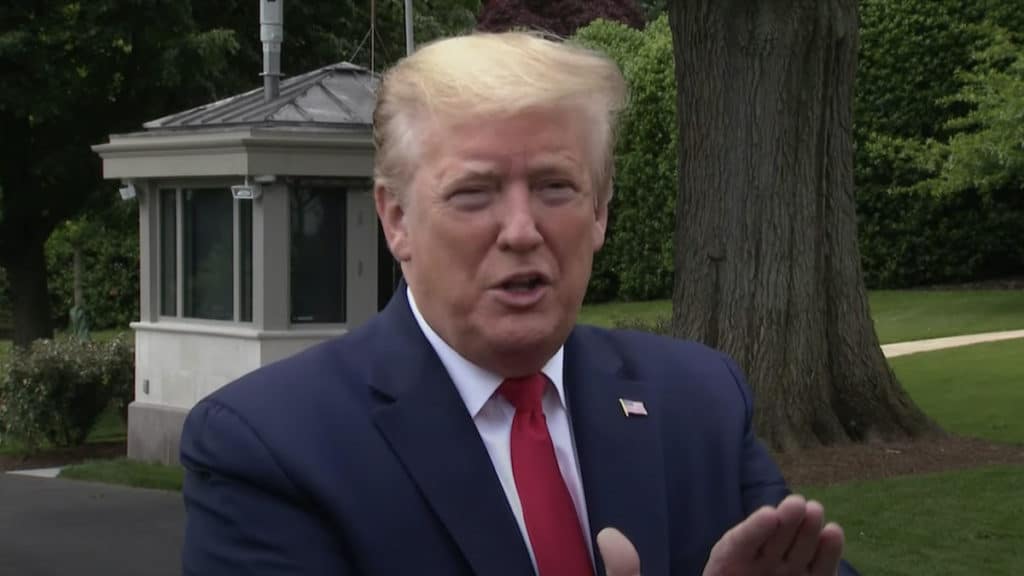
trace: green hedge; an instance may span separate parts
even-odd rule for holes
[[[1019,275],[1024,271],[1024,100],[1024,10],[1011,10],[992,0],[917,0],[913,1],[867,0],[861,4],[862,32],[856,103],[857,139],[857,203],[862,261],[868,286],[892,288],[971,281]]]
[[[990,197],[971,190],[945,195],[916,191],[889,192],[875,188],[864,188],[858,193],[859,241],[866,285],[870,288],[898,288],[975,281],[1020,275],[1024,269],[1024,195],[1006,193]]]
[[[14,350],[0,373],[0,430],[4,439],[13,438],[33,450],[46,443],[61,447],[82,445],[101,414],[113,402],[124,418],[134,390],[134,353],[126,334],[104,342],[67,338],[36,341],[28,351]]]
[[[610,208],[609,232],[605,246],[596,258],[593,277],[588,294],[588,301],[623,300],[642,300],[665,297],[671,292],[673,277],[673,238],[677,180],[677,136],[675,106],[676,95],[671,34],[666,17],[662,16],[641,32],[617,23],[597,21],[579,31],[575,39],[583,44],[602,50],[620,65],[630,88],[630,105],[622,117],[616,152],[616,175],[615,196]]]

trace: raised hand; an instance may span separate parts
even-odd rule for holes
[[[824,524],[824,510],[819,502],[805,500],[801,495],[788,496],[777,508],[763,507],[724,534],[712,549],[703,576],[834,576],[838,571],[844,540],[842,529],[835,523]],[[634,546],[622,533],[613,528],[605,528],[598,534],[597,545],[606,569],[606,576],[640,576],[640,560]]]
[[[824,510],[820,503],[805,500],[802,496],[794,495],[786,498],[777,508],[765,507],[760,509],[725,534],[713,548],[703,574],[707,576],[834,576],[837,572],[843,548],[844,536],[842,530],[836,523],[824,524]]]

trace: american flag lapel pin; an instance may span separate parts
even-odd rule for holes
[[[639,401],[622,398],[620,398],[619,402],[626,417],[641,416],[647,416],[648,414],[647,410],[643,402]]]

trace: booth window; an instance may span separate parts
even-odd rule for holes
[[[194,189],[165,189],[160,191],[160,251],[160,302],[162,315],[212,320],[251,322],[252,318],[252,217],[251,200],[233,200],[230,189],[225,188],[198,188]]]
[[[297,324],[322,323],[341,323],[346,321],[345,294],[346,275],[345,271],[346,197],[344,188],[303,186],[292,188],[290,194],[290,322]]]
[[[237,231],[239,250],[239,276],[240,322],[251,322],[253,314],[253,238],[252,201],[239,201],[237,205],[238,209],[238,216]]]

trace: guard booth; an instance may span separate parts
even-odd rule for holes
[[[102,157],[105,178],[121,180],[123,197],[137,196],[139,206],[141,318],[131,325],[135,335],[136,373],[135,400],[129,407],[128,456],[133,459],[177,463],[181,428],[188,410],[205,395],[246,373],[349,330],[370,318],[387,302],[396,285],[397,271],[377,222],[372,194],[373,147],[371,123],[378,77],[366,69],[341,62],[283,81],[269,94],[263,88],[148,122],[140,132],[114,135],[93,149]]]

